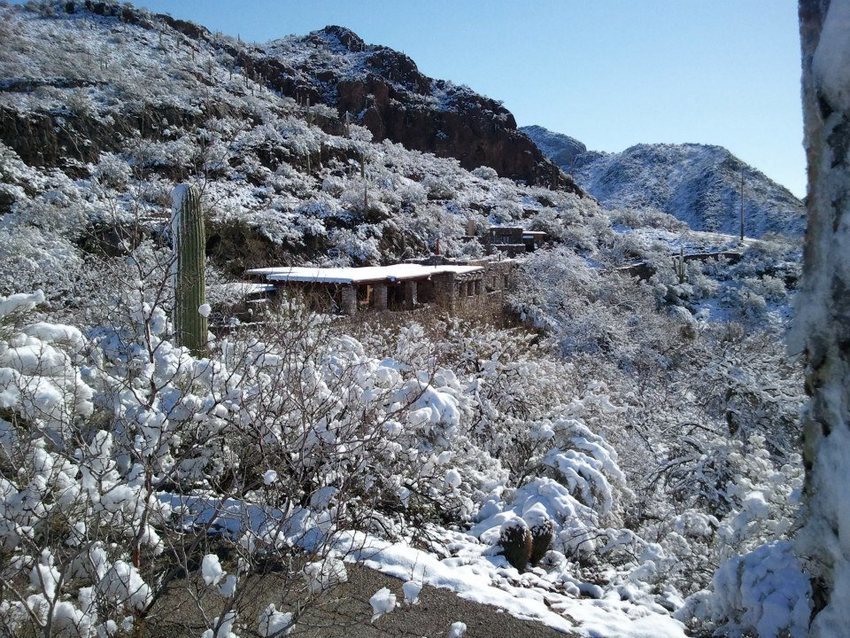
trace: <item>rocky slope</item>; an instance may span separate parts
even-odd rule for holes
[[[541,126],[533,125],[520,128],[520,130],[530,137],[545,156],[568,172],[572,170],[578,157],[588,152],[586,145],[576,139],[564,134],[551,131]]]
[[[607,232],[607,220],[594,201],[562,182],[558,191],[501,177],[490,167],[465,170],[463,160],[412,150],[360,124],[377,126],[379,109],[371,106],[348,120],[341,114],[353,110],[359,72],[383,59],[402,60],[389,50],[361,45],[354,34],[333,27],[303,38],[284,39],[262,49],[183,21],[116,4],[63,2],[0,7],[0,181],[0,262],[0,291],[21,286],[23,271],[29,284],[60,293],[58,285],[72,285],[70,264],[84,251],[123,252],[122,239],[162,238],[173,185],[183,180],[202,183],[209,217],[207,254],[233,274],[270,263],[379,263],[422,254],[439,239],[445,254],[481,253],[481,244],[463,239],[470,227],[483,234],[489,225],[506,223],[540,227],[558,238],[569,234],[574,243],[587,243],[589,219],[599,217],[599,232]],[[407,129],[419,136],[427,122],[457,120],[457,128],[442,141],[448,150],[452,136],[489,149],[491,144],[474,133],[479,124],[498,137],[504,134],[540,154],[524,134],[483,123],[496,116],[513,121],[502,108],[468,91],[420,76],[411,61],[404,75],[382,74],[396,78],[387,108],[402,114],[401,86],[422,103],[405,111],[423,120]],[[504,138],[487,152],[503,172],[512,172],[512,143]],[[418,85],[454,95],[438,105],[434,97],[414,92]],[[470,100],[466,117],[453,108],[461,98]],[[69,257],[60,263],[49,257],[63,251]],[[544,162],[537,167],[545,174],[554,167]],[[534,154],[517,151],[524,163]],[[369,82],[380,82],[372,71]]]
[[[736,157],[723,147],[699,144],[639,144],[619,153],[589,152],[581,142],[538,126],[531,126],[520,129],[534,140],[545,154],[574,176],[578,183],[608,208],[658,209],[688,223],[692,229],[737,234],[739,230],[741,175],[744,179],[745,234],[758,237],[770,231],[790,236],[801,236],[805,227],[804,204],[786,189]]]
[[[250,71],[260,73],[269,85],[296,99],[324,103],[337,109],[340,114],[347,113],[370,130],[377,141],[389,139],[408,148],[433,153],[441,157],[456,157],[468,171],[483,165],[494,168],[501,176],[547,186],[559,185],[575,192],[581,192],[518,131],[513,115],[497,101],[478,94],[468,88],[428,77],[419,71],[414,61],[404,54],[384,46],[366,44],[359,36],[344,27],[330,26],[305,36],[293,36],[247,50],[239,62]]]
[[[408,56],[387,47],[367,44],[357,35],[344,27],[330,26],[304,36],[291,36],[259,46],[231,41],[195,24],[113,3],[87,1],[57,3],[57,11],[79,16],[87,13],[121,20],[153,32],[176,31],[183,37],[185,45],[200,53],[204,49],[212,50],[215,59],[229,58],[230,70],[242,73],[253,80],[303,104],[324,104],[335,109],[339,115],[349,113],[353,121],[368,128],[377,142],[388,139],[412,149],[458,159],[468,171],[483,165],[494,168],[499,175],[531,184],[559,187],[581,195],[580,189],[536,148],[517,128],[514,116],[497,101],[478,94],[466,87],[424,76]],[[83,79],[79,85],[66,88],[85,88],[90,83]],[[6,117],[1,121],[7,130],[12,126]],[[4,89],[19,88],[6,82]]]

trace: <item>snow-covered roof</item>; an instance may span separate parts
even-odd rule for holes
[[[229,294],[243,296],[247,296],[255,294],[259,294],[273,291],[276,287],[272,284],[267,284],[252,282],[231,282],[233,283],[214,284],[209,287],[212,292],[217,292],[223,294]]]
[[[425,279],[437,274],[452,272],[458,274],[463,274],[483,270],[481,266],[447,265],[427,266],[416,264],[397,264],[389,266],[369,267],[343,267],[337,268],[297,267],[260,268],[247,271],[248,274],[263,276],[269,281],[311,282],[344,284]]]

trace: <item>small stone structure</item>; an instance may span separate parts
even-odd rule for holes
[[[504,253],[511,257],[534,251],[548,239],[548,234],[542,231],[530,231],[521,227],[493,226],[489,230],[486,242],[489,250]]]
[[[418,261],[379,267],[337,268],[299,267],[262,268],[246,271],[249,276],[261,279],[277,288],[295,289],[309,294],[322,309],[353,315],[362,310],[386,311],[413,310],[428,305],[433,305],[451,312],[476,308],[493,301],[495,295],[501,303],[501,295],[510,284],[514,262],[510,260],[451,261],[439,255]]]

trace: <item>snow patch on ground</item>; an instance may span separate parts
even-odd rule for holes
[[[684,625],[670,617],[620,599],[619,595],[609,595],[597,600],[574,597],[559,590],[558,583],[548,580],[546,572],[539,568],[521,575],[502,559],[488,554],[490,547],[465,534],[446,532],[454,542],[463,546],[459,556],[442,559],[433,554],[398,543],[392,543],[354,533],[342,535],[337,542],[341,551],[345,551],[348,560],[361,562],[366,566],[392,576],[452,590],[462,598],[474,602],[498,607],[521,619],[537,621],[562,632],[578,632],[587,636],[617,636],[623,638],[685,638]]]

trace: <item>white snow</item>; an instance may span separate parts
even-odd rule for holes
[[[372,596],[369,601],[373,611],[371,622],[374,622],[383,615],[392,611],[396,606],[396,596],[388,588],[383,587]]]
[[[847,103],[850,98],[850,37],[850,0],[831,0],[812,62],[812,69],[820,86],[834,104]]]
[[[445,482],[448,487],[452,488],[456,488],[461,485],[462,479],[460,473],[456,469],[452,469],[445,473]]]
[[[207,287],[208,292],[222,296],[234,297],[239,298],[274,291],[276,287],[272,284],[267,284],[252,282],[232,282],[234,283],[213,284]]]
[[[230,574],[219,584],[218,592],[223,596],[229,598],[234,596],[238,582],[237,576]]]
[[[347,582],[348,578],[346,567],[342,561],[332,556],[328,556],[323,560],[310,563],[305,566],[303,570],[310,592],[316,594],[323,592],[338,584]]]
[[[225,574],[225,573],[220,564],[219,558],[214,554],[206,554],[202,561],[202,575],[205,582],[209,587],[217,584],[221,581]]]
[[[362,562],[366,566],[399,578],[408,579],[413,578],[422,583],[451,590],[464,599],[501,608],[518,618],[538,621],[561,632],[579,632],[588,636],[616,636],[620,638],[685,638],[684,625],[669,616],[632,603],[617,596],[596,600],[580,599],[564,593],[540,576],[515,584],[501,576],[503,559],[487,555],[488,546],[478,544],[466,534],[458,534],[452,538],[463,546],[462,559],[449,558],[444,560],[433,554],[413,548],[401,543],[391,543],[356,533],[339,535],[339,551],[346,551],[346,560]]]
[[[423,586],[422,583],[410,580],[405,582],[402,587],[405,599],[405,604],[412,605],[418,604],[419,600],[419,596]]]
[[[260,615],[258,623],[260,635],[266,638],[288,635],[292,630],[292,613],[288,612],[278,612],[274,604],[269,604]]]
[[[44,302],[45,296],[43,290],[38,290],[33,293],[16,293],[4,298],[0,298],[0,318],[4,317],[15,312],[26,312],[32,309],[36,306]]]
[[[450,628],[446,638],[461,638],[465,635],[467,630],[467,625],[464,623],[459,621],[453,623]]]
[[[263,480],[264,484],[268,486],[274,484],[278,478],[278,473],[274,470],[270,469],[263,472]]]
[[[208,629],[202,634],[201,638],[239,638],[232,631],[236,618],[236,612],[232,610],[225,613],[224,617],[216,617],[212,622],[214,629]]]
[[[803,638],[807,635],[811,608],[811,592],[808,577],[804,572],[798,558],[794,554],[792,542],[782,541],[762,546],[747,555],[733,557],[719,568],[714,579],[713,613],[717,619],[729,618],[731,622],[723,629],[731,633],[754,632],[761,638],[777,638],[788,635],[794,638]]]
[[[204,318],[208,318],[211,312],[211,308],[210,304],[206,303],[200,305],[198,309],[198,313]]]
[[[121,605],[126,605],[131,609],[140,610],[145,608],[150,602],[152,595],[150,588],[144,581],[136,568],[127,562],[119,560],[114,563],[111,568],[97,584],[97,589],[106,597]]]
[[[270,281],[285,281],[346,284],[389,281],[390,282],[417,279],[426,279],[434,275],[445,273],[464,274],[484,270],[479,266],[453,265],[425,266],[417,264],[396,264],[389,266],[330,268],[308,267],[274,268],[263,268],[248,270],[246,274],[263,276]]]

